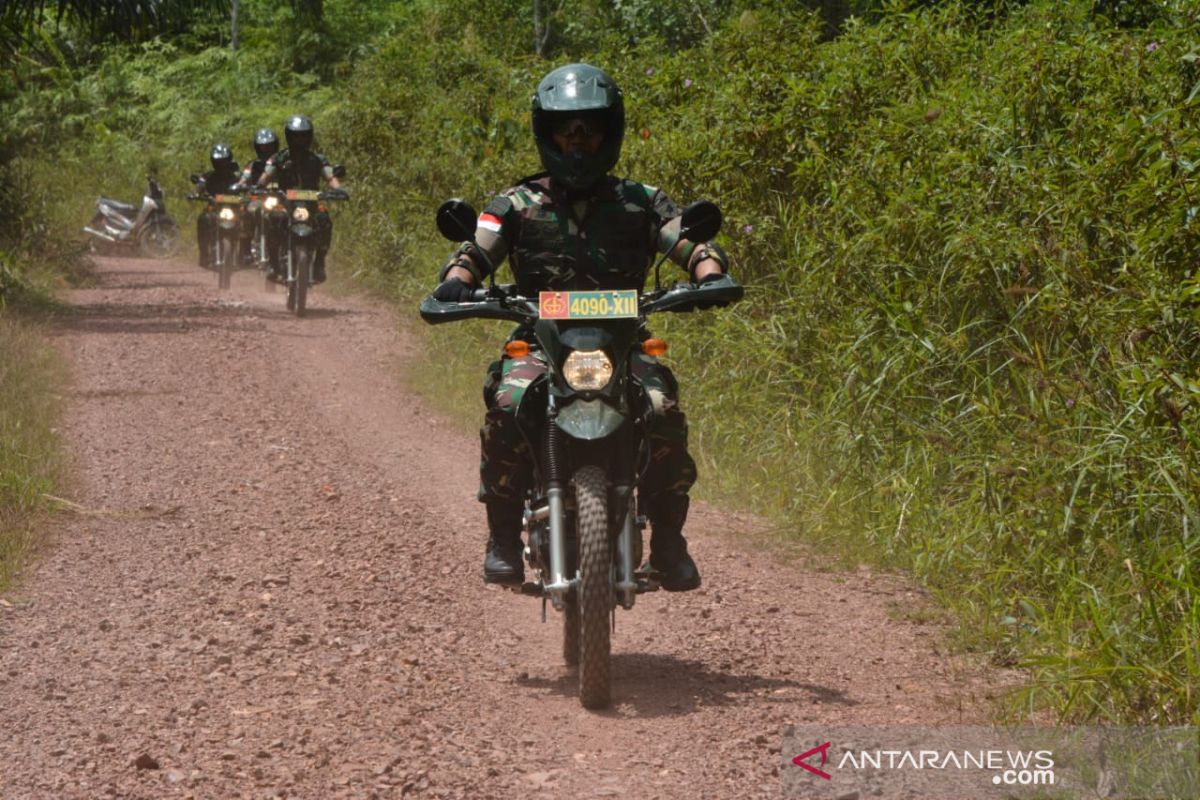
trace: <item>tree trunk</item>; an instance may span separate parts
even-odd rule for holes
[[[239,0],[232,0],[231,19],[231,49],[235,51],[238,49],[238,42],[239,38],[238,31],[238,22]]]
[[[540,57],[544,55],[544,50],[550,35],[550,23],[543,6],[544,0],[533,0],[533,5],[535,48],[535,54]]]

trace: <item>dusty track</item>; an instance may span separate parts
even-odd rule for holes
[[[686,595],[645,595],[632,613],[620,613],[614,643],[614,708],[598,715],[578,707],[572,673],[559,662],[559,619],[539,623],[539,603],[481,585],[483,510],[473,499],[477,445],[399,387],[410,342],[392,311],[367,300],[314,293],[310,318],[294,320],[251,272],[238,274],[231,292],[217,292],[214,277],[184,263],[100,260],[98,287],[71,293],[72,308],[52,328],[75,376],[64,430],[78,465],[77,513],[63,514],[48,551],[0,610],[0,798],[499,797],[760,798],[780,793],[780,728],[789,723],[967,722],[979,720],[998,675],[956,668],[937,649],[940,630],[904,613],[923,602],[920,593],[896,577],[816,571],[749,546],[751,521],[699,508],[688,529],[706,588]]]

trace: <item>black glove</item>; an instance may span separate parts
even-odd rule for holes
[[[467,302],[471,300],[474,290],[472,286],[459,278],[449,278],[437,286],[432,294],[433,299],[443,302]]]
[[[725,278],[725,273],[721,272],[717,272],[715,273],[710,273],[706,275],[697,282],[697,286]]]

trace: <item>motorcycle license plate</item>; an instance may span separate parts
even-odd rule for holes
[[[316,190],[287,190],[287,199],[297,201],[318,201],[320,192]]]
[[[638,294],[636,290],[611,290],[603,291],[539,292],[539,314],[542,319],[561,319],[565,320],[632,318],[638,317]]]
[[[239,204],[243,201],[240,195],[219,194],[214,197],[215,202],[222,204]]]

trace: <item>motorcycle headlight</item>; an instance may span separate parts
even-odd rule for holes
[[[225,208],[221,208],[219,212],[219,219],[225,221],[231,221],[235,219],[236,215],[233,209],[227,207]]]
[[[577,350],[569,354],[563,365],[563,375],[569,386],[578,391],[600,390],[607,385],[613,374],[613,365],[606,353],[600,350],[581,351]]]
[[[303,222],[308,220],[310,215],[308,209],[302,206],[293,209],[292,217],[294,220]]]
[[[270,196],[265,199],[264,204],[265,209],[269,211],[275,209],[279,204],[279,199],[274,196]]]

